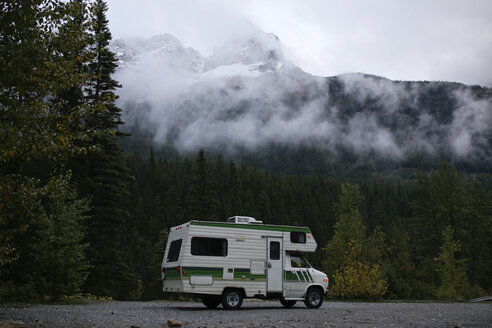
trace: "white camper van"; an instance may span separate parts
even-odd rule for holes
[[[221,304],[227,309],[236,309],[240,307],[244,298],[277,298],[285,307],[292,307],[298,300],[302,300],[308,308],[320,308],[328,288],[328,280],[327,275],[311,267],[302,254],[306,252],[315,252],[317,245],[309,228],[303,227],[264,224],[250,217],[236,216],[230,218],[225,222],[191,221],[170,229],[168,240],[161,268],[164,292],[183,293],[192,294],[201,296],[205,307],[214,308]]]

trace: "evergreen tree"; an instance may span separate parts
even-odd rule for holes
[[[89,208],[86,201],[78,199],[74,190],[68,185],[69,181],[60,181],[64,188],[49,195],[46,207],[48,216],[37,232],[37,236],[33,250],[35,254],[32,269],[37,291],[42,295],[49,295],[51,300],[55,300],[64,295],[73,295],[79,291],[87,276],[89,269],[89,265],[86,259],[85,252],[88,245],[83,243],[85,236],[84,222],[86,218],[84,214]]]
[[[412,297],[415,286],[416,270],[411,247],[411,243],[409,234],[405,230],[395,224],[392,230],[392,236],[389,243],[388,252],[389,257],[388,272],[389,288],[394,296],[401,299],[407,299]]]
[[[438,263],[438,269],[440,276],[441,284],[437,292],[437,297],[445,299],[453,299],[459,297],[463,297],[469,294],[470,288],[466,272],[466,260],[458,258],[461,247],[461,243],[455,239],[453,229],[451,226],[447,226],[443,233],[442,245],[437,259]]]
[[[150,287],[147,293],[148,296],[152,296],[151,299],[157,299],[161,297],[162,283],[161,269],[168,238],[168,230],[169,229],[165,228],[160,231],[158,241],[153,245],[152,252],[152,263],[151,267],[152,277],[151,281],[149,284]]]
[[[473,284],[478,283],[483,286],[491,286],[485,278],[484,272],[492,272],[491,261],[482,255],[490,251],[490,229],[492,201],[490,195],[478,184],[470,184],[447,162],[443,162],[434,173],[429,174],[423,169],[418,172],[417,179],[417,191],[412,206],[415,216],[412,220],[412,225],[416,255],[416,260],[421,276],[419,280],[426,281],[435,286],[441,284],[441,279],[437,273],[436,264],[433,259],[437,257],[443,234],[447,227],[451,226],[455,238],[461,242],[461,252],[467,259],[471,269],[470,277]],[[429,293],[435,294],[433,290],[429,289]]]
[[[198,154],[193,166],[191,187],[190,196],[190,210],[193,219],[206,220],[216,220],[217,218],[216,210],[217,206],[217,202],[215,190],[215,183],[209,171],[209,168],[204,153],[203,149],[201,149]]]
[[[464,231],[467,225],[467,221],[470,210],[470,203],[467,194],[467,185],[454,168],[449,163],[445,161],[439,167],[435,174],[430,175],[423,169],[419,170],[417,176],[417,190],[416,197],[412,204],[415,213],[421,220],[420,227],[422,252],[432,257],[436,256],[440,243],[442,232],[450,224],[460,238],[464,237]]]
[[[117,60],[115,55],[109,48],[109,43],[112,37],[108,25],[108,21],[106,17],[107,5],[103,0],[98,0],[93,4],[92,11],[94,14],[90,23],[90,30],[92,37],[92,41],[90,45],[90,51],[92,54],[92,59],[87,66],[88,74],[89,78],[84,89],[85,97],[90,104],[101,104],[102,110],[98,112],[94,112],[88,119],[86,125],[93,128],[98,127],[103,129],[108,132],[97,137],[92,146],[104,146],[104,142],[113,144],[115,140],[111,137],[115,135],[125,135],[118,131],[119,126],[123,123],[121,119],[121,109],[114,104],[118,97],[115,93],[116,89],[122,86],[115,80],[111,76],[115,71],[117,67]]]
[[[129,195],[129,185],[133,178],[126,164],[126,156],[116,142],[114,135],[118,135],[117,129],[121,122],[121,109],[115,105],[116,96],[115,91],[120,85],[111,77],[117,67],[116,58],[109,48],[111,37],[106,16],[107,6],[104,1],[99,0],[94,3],[92,10],[94,14],[90,27],[93,39],[91,50],[94,54],[93,60],[88,64],[88,71],[90,78],[84,90],[89,103],[100,104],[104,107],[103,111],[95,113],[85,122],[88,127],[105,129],[108,133],[96,136],[87,142],[88,146],[99,150],[73,162],[74,174],[80,189],[83,193],[92,199],[92,207],[88,224],[89,259],[94,266],[86,283],[87,290],[93,294],[121,298],[127,297],[131,289],[136,287],[136,277],[131,265],[131,253],[128,249],[128,238],[127,225],[130,219],[127,203]]]
[[[268,194],[264,189],[260,194],[259,196],[258,203],[258,209],[259,217],[262,221],[270,223],[273,222],[272,219],[270,210],[271,208],[270,200]]]
[[[89,51],[89,44],[91,43],[90,36],[87,32],[89,21],[87,5],[85,1],[75,0],[71,2],[73,9],[67,17],[61,28],[62,35],[72,35],[75,41],[73,47],[63,47],[61,50],[63,56],[74,63],[73,69],[80,75],[84,76],[84,81],[86,84],[89,80],[87,74],[87,63],[92,59],[93,53]],[[80,107],[85,101],[83,91],[84,83],[78,83],[69,85],[51,100],[55,103],[62,103],[62,110],[68,114],[74,109]],[[84,130],[84,125],[73,125],[73,129]]]
[[[242,212],[243,211],[241,199],[241,184],[237,167],[234,161],[232,159],[229,164],[228,175],[228,182],[225,202],[227,202],[226,210],[227,208],[227,216],[238,215],[243,215]]]
[[[0,178],[0,272],[11,275],[5,279],[25,277],[21,272],[15,273],[5,267],[20,257],[24,246],[20,242],[35,235],[36,222],[41,222],[47,218],[42,199],[47,196],[48,185],[52,191],[57,185],[60,191],[64,190],[59,178],[60,175],[68,179],[69,174],[64,167],[66,160],[76,154],[82,154],[88,151],[79,141],[106,132],[98,128],[82,130],[78,127],[96,112],[100,111],[102,106],[86,102],[68,104],[61,95],[68,89],[77,88],[87,82],[87,77],[79,68],[81,59],[66,55],[84,47],[87,41],[83,24],[73,24],[69,30],[65,28],[76,16],[85,15],[86,8],[78,1],[57,1],[36,0],[32,1],[3,1],[0,22],[2,45],[0,51],[0,108]]]
[[[469,194],[471,204],[470,206],[471,210],[469,218],[467,222],[467,233],[462,245],[463,253],[468,259],[469,273],[470,280],[473,284],[477,284],[486,290],[492,291],[492,280],[488,277],[492,276],[492,248],[492,195],[491,191],[486,189],[481,183],[475,182]]]

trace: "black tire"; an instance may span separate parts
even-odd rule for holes
[[[214,309],[215,308],[221,303],[221,299],[219,298],[204,297],[203,299],[202,297],[202,301],[205,306],[210,309]]]
[[[280,302],[284,307],[289,308],[293,307],[296,303],[298,301],[294,300],[285,300],[283,297],[282,299],[281,297]]]
[[[243,300],[243,295],[241,290],[235,289],[226,289],[223,294],[222,297],[222,304],[225,309],[230,310],[235,310],[240,308]]]
[[[307,307],[311,309],[316,309],[320,307],[322,305],[323,301],[323,296],[322,291],[318,288],[311,288],[307,291],[304,302]]]

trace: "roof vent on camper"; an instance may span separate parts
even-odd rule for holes
[[[264,222],[256,219],[252,217],[242,216],[234,216],[227,219],[227,222],[231,223],[242,224],[261,224]]]

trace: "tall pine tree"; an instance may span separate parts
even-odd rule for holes
[[[104,1],[99,0],[94,3],[92,8],[93,16],[90,26],[90,30],[93,40],[90,49],[93,54],[93,59],[87,65],[89,80],[84,90],[86,100],[90,103],[104,105],[104,110],[93,115],[86,121],[86,125],[91,128],[103,128],[110,132],[96,136],[87,142],[87,146],[99,150],[73,162],[74,175],[83,194],[92,198],[92,207],[88,227],[88,255],[93,267],[86,283],[86,290],[94,294],[111,296],[117,298],[127,298],[136,283],[136,277],[132,269],[130,252],[127,248],[128,242],[128,236],[126,226],[129,222],[130,216],[127,206],[127,199],[129,195],[129,186],[133,178],[126,164],[126,156],[116,142],[116,136],[121,135],[118,131],[118,127],[122,124],[121,117],[121,109],[116,106],[115,101],[117,97],[114,91],[121,86],[111,76],[117,67],[116,58],[109,48],[111,37],[106,16],[107,6]]]
[[[75,191],[69,184],[69,180],[61,178],[59,182],[63,189],[51,193],[47,199],[45,207],[49,215],[40,227],[32,243],[32,251],[35,255],[32,260],[32,268],[31,272],[37,292],[41,295],[48,295],[52,301],[64,295],[72,295],[78,292],[86,279],[90,268],[86,259],[85,252],[88,245],[84,243],[85,233],[84,222],[87,218],[83,215],[89,208],[86,201],[78,199]]]
[[[195,160],[192,173],[192,181],[190,195],[190,205],[192,218],[202,220],[215,220],[217,219],[216,215],[217,201],[215,189],[215,183],[210,173],[207,161],[203,149],[201,149],[198,154],[197,158]]]

